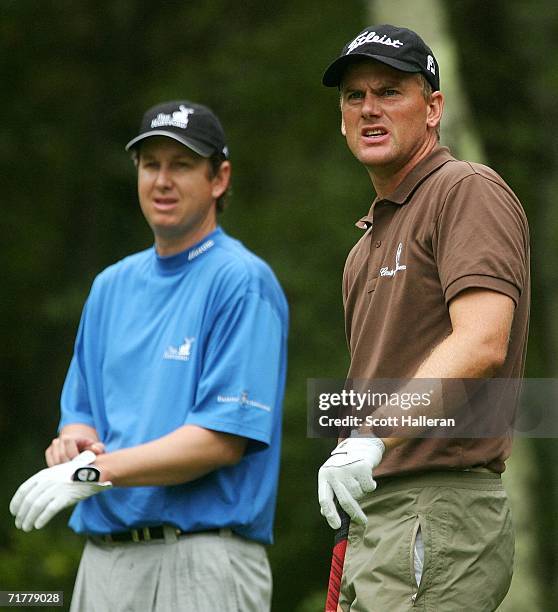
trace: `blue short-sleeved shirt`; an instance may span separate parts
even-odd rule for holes
[[[159,257],[154,248],[135,254],[106,269],[96,279],[83,311],[73,357],[63,389],[60,428],[71,423],[84,423],[95,427],[108,452],[141,444],[165,435],[187,423],[248,438],[247,452],[238,464],[222,468],[192,482],[174,486],[113,488],[77,504],[69,524],[78,533],[99,534],[164,523],[172,524],[188,532],[228,526],[240,535],[265,543],[271,542],[279,465],[282,403],[285,383],[288,310],[284,295],[270,267],[219,228],[188,250],[170,257]]]

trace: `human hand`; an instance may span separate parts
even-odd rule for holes
[[[16,527],[26,532],[43,527],[61,510],[104,490],[112,487],[112,483],[108,481],[102,483],[98,482],[99,472],[97,468],[89,467],[95,460],[96,456],[94,452],[88,450],[81,453],[71,461],[41,470],[22,484],[17,490],[10,503],[10,512],[15,518]]]
[[[61,434],[59,437],[55,438],[45,452],[45,456],[46,462],[49,467],[70,461],[79,455],[83,451],[89,450],[98,455],[104,452],[104,444],[95,438],[87,436]]]
[[[340,505],[354,521],[360,524],[364,524],[368,521],[357,501],[367,493],[374,491],[377,485],[373,478],[373,470],[378,466],[382,459],[385,448],[381,438],[350,438],[343,441],[333,450],[330,457],[321,467],[318,474],[318,496],[322,514],[333,529],[338,529],[341,525],[341,520],[335,506],[334,497],[336,497]]]

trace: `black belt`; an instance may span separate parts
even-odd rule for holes
[[[160,526],[144,527],[123,532],[118,532],[96,536],[104,542],[109,543],[136,542],[145,542],[153,540],[158,540],[165,539],[165,533],[164,526]],[[218,528],[209,529],[198,531],[184,531],[177,528],[173,528],[175,535],[178,537],[186,535],[214,533],[218,533],[222,530]]]

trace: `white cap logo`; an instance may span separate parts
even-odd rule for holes
[[[346,55],[350,53],[359,46],[370,43],[376,43],[397,48],[404,46],[403,42],[397,39],[393,40],[385,35],[380,36],[374,31],[369,32],[365,30],[365,32],[356,37],[348,46],[346,53]]]
[[[178,111],[174,111],[172,114],[160,113],[151,121],[151,128],[166,126],[172,126],[184,129],[187,127],[189,120],[189,116],[195,112],[194,109],[185,107],[184,105],[180,105]]]
[[[431,73],[435,75],[436,74],[436,70],[434,60],[435,59],[431,56],[433,55],[428,55],[427,58],[427,68]]]

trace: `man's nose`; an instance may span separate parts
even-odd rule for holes
[[[377,96],[370,92],[366,92],[364,100],[361,109],[363,117],[377,116],[381,115],[381,107],[380,102]]]
[[[170,188],[172,184],[172,179],[168,168],[163,165],[162,164],[158,171],[155,184],[158,188],[165,189]]]

